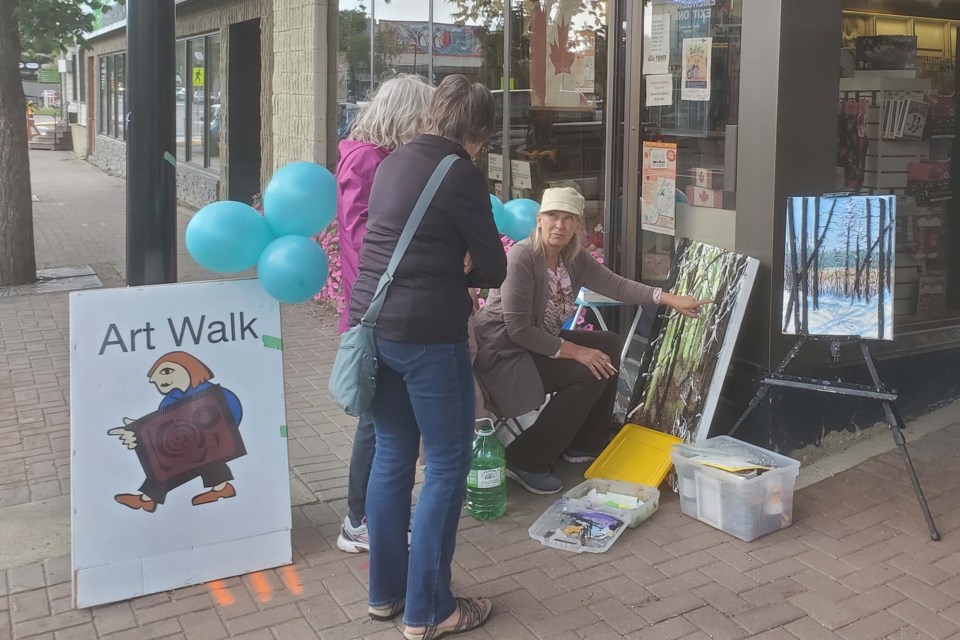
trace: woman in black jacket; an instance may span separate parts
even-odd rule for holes
[[[450,590],[451,566],[474,433],[474,385],[467,340],[467,321],[473,307],[467,287],[496,288],[506,276],[506,260],[493,219],[484,174],[470,161],[486,143],[494,129],[494,101],[488,89],[457,74],[444,79],[435,92],[430,109],[431,134],[420,136],[385,159],[377,172],[370,195],[367,231],[360,254],[359,273],[351,298],[351,322],[356,325],[368,307],[414,205],[440,161],[451,153],[459,156],[443,181],[395,274],[375,328],[380,366],[372,409],[377,445],[367,495],[367,518],[371,549],[369,609],[371,617],[388,620],[406,608],[404,635],[411,640],[427,639],[480,626],[491,613],[488,599],[455,598]],[[415,514],[409,551],[407,536],[416,463],[422,438],[426,462],[425,479]]]

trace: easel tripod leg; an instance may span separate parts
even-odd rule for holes
[[[909,476],[912,483],[925,520],[932,540],[937,541],[941,538],[933,519],[906,445],[906,441],[901,428],[902,420],[894,405],[888,401],[883,401],[882,403],[886,418],[896,445],[901,453]]]
[[[762,382],[756,393],[749,403],[746,409],[741,415],[735,424],[728,433],[729,436],[733,437],[736,432],[749,415],[758,407],[769,391],[769,386]]]

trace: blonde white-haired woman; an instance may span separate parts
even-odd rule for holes
[[[485,306],[477,314],[474,325],[478,347],[474,370],[503,417],[517,417],[540,407],[547,393],[555,394],[534,423],[506,448],[507,475],[532,493],[547,494],[561,491],[563,484],[552,468],[561,457],[572,464],[593,461],[608,443],[618,379],[619,360],[622,343],[619,335],[606,331],[568,331],[561,328],[574,313],[577,295],[582,286],[605,296],[631,304],[664,304],[687,316],[696,317],[705,301],[686,296],[677,296],[614,274],[581,248],[579,237],[583,220],[584,198],[575,188],[548,188],[543,195],[536,227],[531,237],[513,246],[509,252],[507,276],[499,290],[493,291]]]
[[[337,170],[338,200],[337,216],[342,274],[341,288],[347,302],[339,324],[341,333],[349,328],[350,295],[358,275],[359,254],[366,231],[369,197],[375,174],[382,161],[398,148],[411,141],[429,126],[428,115],[434,89],[417,76],[402,74],[384,82],[358,114],[346,139],[339,143],[340,158]],[[375,434],[372,416],[362,415],[359,420],[351,457],[348,491],[348,514],[343,523],[336,545],[350,554],[369,550],[368,534],[365,519],[365,504],[368,484],[375,451]]]

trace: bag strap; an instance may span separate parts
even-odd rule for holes
[[[461,156],[450,154],[442,159],[431,176],[420,196],[402,232],[387,268],[381,278],[368,310],[361,320],[361,324],[365,326],[375,326],[385,301],[387,291],[397,268],[423,219],[441,184],[454,163]]]

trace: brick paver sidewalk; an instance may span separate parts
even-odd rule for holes
[[[666,491],[658,514],[635,530],[627,531],[608,553],[575,555],[548,549],[529,539],[526,530],[554,498],[533,497],[511,485],[508,516],[482,525],[466,517],[461,522],[454,574],[458,592],[493,597],[496,611],[487,626],[463,638],[541,639],[672,638],[960,638],[960,476],[956,459],[960,444],[960,423],[925,437],[911,448],[944,540],[931,543],[897,454],[893,451],[796,493],[793,527],[745,544],[679,513],[677,497]],[[283,309],[291,463],[295,479],[294,566],[87,610],[71,610],[69,550],[62,541],[51,549],[45,561],[0,571],[0,640],[161,639],[217,640],[228,636],[253,640],[400,638],[394,623],[372,623],[366,616],[367,557],[342,554],[333,545],[345,507],[347,465],[354,421],[337,410],[324,392],[336,340],[333,315],[309,304]],[[65,293],[0,298],[0,517],[31,517],[32,510],[51,504],[66,517],[69,492],[67,302]],[[123,183],[63,153],[34,152],[33,163],[38,256],[41,267],[92,265],[107,287],[123,284]],[[180,265],[183,280],[205,277],[185,254]],[[570,484],[581,469],[565,469]],[[180,214],[181,232],[190,213]]]

